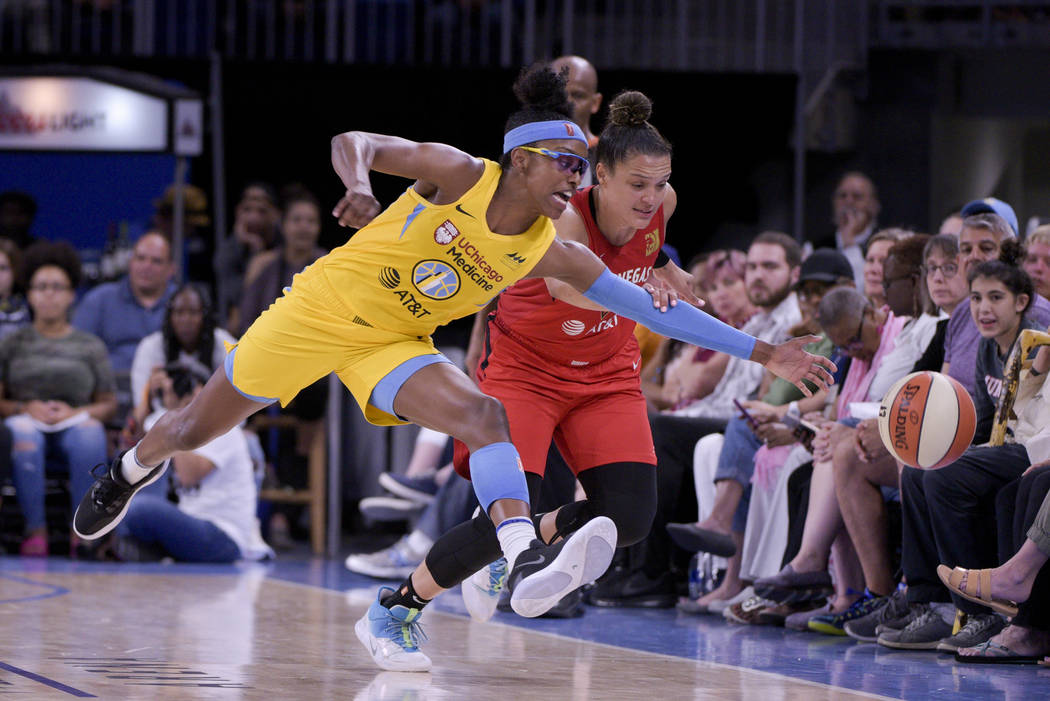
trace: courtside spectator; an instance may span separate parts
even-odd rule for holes
[[[71,495],[78,501],[92,484],[91,466],[107,462],[106,437],[103,425],[116,411],[113,375],[104,343],[97,337],[71,326],[68,319],[81,273],[79,257],[69,244],[38,242],[27,251],[25,264],[28,283],[28,301],[33,313],[33,323],[0,340],[0,411],[13,435],[13,478],[25,520],[26,537],[20,553],[29,556],[47,556],[48,545],[44,506],[45,465],[69,470]],[[57,465],[48,464],[47,457],[59,458]]]

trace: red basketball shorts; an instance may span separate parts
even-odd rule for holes
[[[574,473],[615,462],[636,462],[655,465],[656,461],[645,401],[640,389],[636,352],[619,354],[595,366],[575,367],[554,364],[539,357],[490,324],[489,351],[484,369],[478,371],[478,385],[483,392],[500,400],[507,414],[512,442],[518,450],[525,470],[543,476],[548,451],[552,438]],[[454,464],[458,473],[469,478],[469,454],[464,445],[456,440]]]

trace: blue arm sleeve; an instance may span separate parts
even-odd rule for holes
[[[640,287],[624,281],[606,269],[583,294],[588,299],[616,313],[634,320],[657,333],[675,338],[692,344],[746,359],[750,358],[757,339],[726,324],[687,303],[681,303],[663,312],[653,307],[651,295]]]

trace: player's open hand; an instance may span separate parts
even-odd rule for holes
[[[798,387],[806,397],[812,396],[812,392],[803,381],[808,381],[820,389],[827,389],[833,382],[832,373],[838,369],[830,359],[804,351],[804,346],[819,341],[821,337],[811,335],[795,338],[780,344],[766,347],[770,349],[769,357],[763,363],[768,370]]]
[[[677,305],[678,296],[675,290],[665,285],[651,276],[648,281],[642,284],[642,288],[652,296],[653,306],[662,312],[666,312],[671,307]]]
[[[365,187],[347,191],[332,211],[333,216],[337,218],[339,224],[344,227],[361,228],[370,222],[381,210],[380,204],[369,189]]]
[[[671,261],[662,267],[653,269],[646,283],[675,292],[675,299],[683,300],[696,307],[703,307],[706,302],[695,295],[695,280],[694,276],[683,270]]]

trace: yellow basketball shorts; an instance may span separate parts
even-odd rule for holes
[[[235,388],[246,397],[262,402],[278,401],[285,407],[303,388],[334,371],[354,397],[368,421],[378,425],[393,425],[407,423],[392,413],[369,403],[373,391],[383,378],[410,359],[421,358],[415,365],[445,360],[428,337],[409,336],[365,325],[338,297],[323,274],[323,268],[315,264],[294,278],[293,285],[252,323],[238,343],[229,347],[225,365],[226,375]]]

